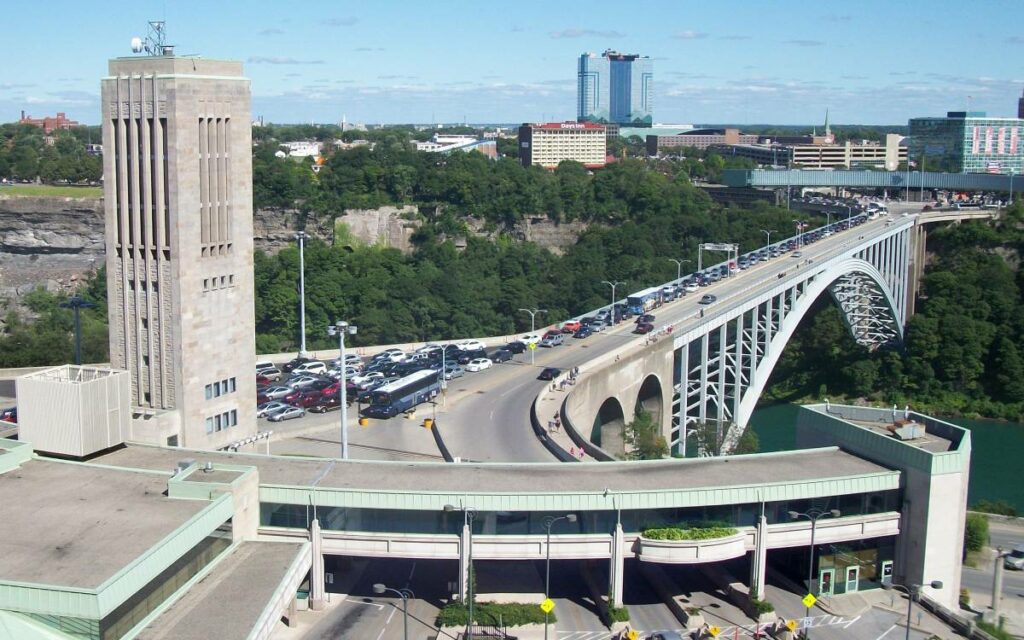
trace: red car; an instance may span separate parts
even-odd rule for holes
[[[635,334],[646,334],[650,332],[654,329],[654,325],[646,322],[641,322],[643,323],[638,323],[636,327],[633,332]]]
[[[322,401],[322,396],[320,391],[313,390],[309,390],[303,392],[291,405],[307,408],[314,406]]]
[[[265,375],[257,374],[256,377],[256,382],[257,386],[267,386],[271,384],[272,380]]]
[[[578,331],[582,326],[581,322],[576,320],[570,320],[563,323],[561,330],[563,334],[564,333],[568,334],[572,334]]]

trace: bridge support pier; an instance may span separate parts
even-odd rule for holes
[[[751,564],[750,589],[751,596],[759,600],[763,600],[765,592],[766,561],[767,549],[766,543],[767,523],[766,517],[762,515],[758,519],[754,550],[752,551]]]
[[[623,607],[623,596],[624,550],[624,538],[621,523],[616,523],[612,536],[612,548],[611,565],[609,575],[610,579],[609,586],[610,604],[616,607]]]
[[[310,572],[310,582],[309,605],[312,610],[319,611],[324,608],[325,592],[325,568],[322,547],[322,536],[318,519],[314,518],[311,523],[310,534],[312,561]]]

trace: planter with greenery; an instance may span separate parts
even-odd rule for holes
[[[543,624],[545,620],[545,614],[537,604],[515,603],[475,602],[473,616],[476,624],[489,625],[501,625],[512,627],[533,624]],[[452,627],[465,626],[468,622],[468,607],[460,602],[452,602],[439,611],[436,622],[439,627]],[[548,622],[552,624],[557,621],[555,613],[551,612],[548,616]]]

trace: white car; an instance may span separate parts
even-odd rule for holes
[[[491,359],[485,358],[477,358],[472,360],[466,365],[465,370],[469,372],[477,372],[491,367],[493,363]]]
[[[322,374],[327,371],[327,367],[325,363],[320,361],[312,361],[303,363],[296,367],[291,371],[291,375],[306,374],[314,373],[318,374]]]
[[[466,340],[456,343],[456,344],[461,350],[465,351],[469,351],[482,350],[486,348],[484,344],[478,340]]]
[[[528,345],[531,344],[535,344],[539,343],[542,338],[539,334],[525,334],[520,337],[520,341]]]
[[[349,379],[354,385],[361,386],[373,380],[384,378],[384,374],[381,372],[369,372],[367,373],[358,375]]]
[[[698,291],[699,287],[695,281],[689,281],[684,287],[686,292],[690,293]]]

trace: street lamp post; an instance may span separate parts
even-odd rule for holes
[[[796,226],[796,249],[798,250],[801,248],[802,230],[804,222],[802,220],[798,220],[794,219],[793,221]]]
[[[813,577],[816,524],[819,519],[828,518],[837,518],[841,516],[840,510],[836,509],[826,510],[813,508],[805,512],[788,511],[788,514],[791,520],[795,520],[803,518],[811,521],[811,532],[810,549],[808,573],[808,592],[813,595]],[[806,617],[810,619],[810,606],[806,607]],[[805,632],[805,638],[809,638],[809,626]]]
[[[408,640],[408,600],[410,597],[415,598],[415,594],[409,589],[396,589],[388,587],[381,583],[375,583],[372,588],[374,593],[379,595],[388,592],[394,593],[400,596],[403,602],[403,614],[404,640]]]
[[[762,233],[766,234],[767,238],[766,242],[766,246],[770,247],[771,243],[770,240],[771,234],[774,230],[769,230],[761,229]]]
[[[904,585],[888,582],[883,582],[881,587],[885,590],[895,590],[905,592],[908,596],[908,602],[905,639],[910,640],[911,619],[912,605],[915,594],[920,595],[920,589],[924,586],[929,586],[934,589],[942,589],[944,585],[942,581],[936,580],[924,585]]]
[[[681,270],[682,264],[693,262],[688,259],[683,259],[667,258],[671,261],[677,264],[677,275],[676,282],[678,283],[679,280],[681,280]]]
[[[609,281],[605,280],[601,282],[610,286],[611,288],[611,303],[609,307],[609,316],[610,324],[614,324],[615,315],[614,312],[614,307],[616,299],[615,296],[615,290],[617,286],[621,284],[626,284],[622,281]]]
[[[443,512],[449,512],[462,511],[464,515],[464,527],[468,532],[467,556],[468,572],[467,586],[468,612],[467,639],[472,640],[473,636],[473,625],[474,603],[473,583],[475,577],[472,564],[472,551],[473,547],[472,542],[473,532],[472,527],[476,512],[475,508],[463,506],[460,501],[460,507],[449,504],[444,505]]]
[[[557,521],[565,520],[571,523],[576,522],[577,518],[576,514],[572,513],[563,516],[556,517],[554,516],[548,516],[543,519],[543,524],[546,531],[546,542],[545,546],[546,552],[545,599],[550,598],[550,540],[552,527]],[[545,611],[545,632],[544,634],[545,640],[548,638],[548,625],[549,614]]]
[[[64,308],[69,308],[73,310],[74,324],[74,365],[81,365],[81,339],[80,310],[83,308],[94,308],[96,305],[76,294],[66,301],[59,305]]]
[[[328,325],[327,330],[329,336],[337,335],[339,339],[340,365],[342,373],[339,385],[339,402],[341,426],[342,458],[349,459],[349,453],[347,427],[347,382],[346,367],[345,334],[356,335],[357,327],[345,321],[338,321],[333,325]]]
[[[298,242],[299,246],[300,260],[300,349],[299,353],[300,357],[307,357],[308,353],[306,349],[305,310],[304,277],[304,242],[307,237],[305,232],[300,231],[295,233],[295,238]]]
[[[531,317],[531,335],[535,334],[535,318],[538,313],[546,313],[547,309],[532,309],[520,308],[519,311],[529,313]],[[531,365],[534,365],[535,357],[535,344],[533,348],[529,348],[531,345],[527,345],[531,354]]]

